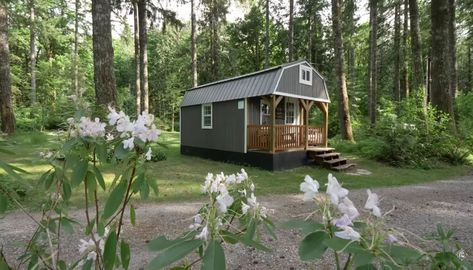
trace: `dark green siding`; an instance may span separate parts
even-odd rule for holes
[[[248,98],[248,124],[259,125],[260,123],[260,111],[261,97],[256,97],[254,98]]]
[[[327,100],[328,99],[323,79],[314,71],[312,71],[312,86],[307,85],[299,83],[299,65],[298,65],[284,69],[278,86],[276,90],[278,92],[286,93],[299,96],[305,96],[310,97]]]
[[[238,109],[238,100],[219,102],[213,103],[213,129],[202,129],[201,124],[201,105],[190,106],[186,107],[181,107],[181,144],[187,146],[197,147],[236,152],[245,152],[245,128],[244,130],[245,113],[245,109]]]

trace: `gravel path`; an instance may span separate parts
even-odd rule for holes
[[[396,227],[404,228],[419,235],[426,235],[435,231],[436,224],[440,223],[455,230],[455,236],[465,250],[467,260],[473,261],[473,176],[468,176],[450,180],[409,186],[372,189],[382,197],[381,208],[385,210],[390,209],[395,205],[395,210],[387,217],[386,223]],[[126,224],[123,235],[132,245],[132,269],[140,269],[156,255],[143,250],[146,240],[152,239],[157,235],[164,234],[173,237],[186,229],[191,222],[191,218],[201,206],[202,202],[180,202],[176,203],[142,204],[137,205],[137,223],[135,227]],[[301,235],[297,232],[288,230],[277,230],[278,240],[272,240],[267,236],[263,236],[264,243],[273,249],[273,253],[264,253],[240,246],[231,246],[226,249],[227,261],[230,269],[334,269],[329,264],[323,261],[316,264],[312,263],[303,263],[298,259],[297,246],[301,239]],[[12,265],[36,226],[20,212],[12,212],[0,220],[0,243],[8,260]],[[311,204],[303,203],[301,195],[276,195],[259,198],[263,204],[275,210],[272,220],[285,221],[294,217],[301,217],[311,211]],[[81,232],[68,237],[60,252],[69,259],[74,259],[77,255],[78,238],[83,235]],[[355,204],[361,208],[367,196],[365,190],[352,190],[349,196]],[[73,217],[83,222],[84,218],[81,210],[71,211]]]

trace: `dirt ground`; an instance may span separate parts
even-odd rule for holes
[[[473,175],[454,179],[410,186],[372,189],[381,197],[381,207],[385,212],[395,206],[395,210],[386,217],[386,223],[398,228],[402,228],[421,236],[425,236],[434,232],[438,223],[455,230],[455,239],[461,244],[465,251],[465,259],[473,262]],[[143,247],[147,241],[158,235],[165,234],[173,238],[187,228],[192,221],[192,217],[201,206],[202,202],[184,202],[167,203],[141,204],[137,205],[137,223],[134,227],[127,223],[124,230],[123,235],[132,245],[132,269],[141,269],[156,255],[147,251]],[[297,250],[301,237],[300,233],[289,230],[277,229],[278,239],[273,240],[263,234],[262,238],[266,245],[274,250],[270,254],[237,245],[225,247],[228,269],[335,269],[330,263],[330,255],[322,261],[306,263],[298,259]],[[0,220],[0,243],[7,258],[11,265],[17,265],[16,259],[31,235],[35,227],[34,223],[21,212],[16,211],[10,213]],[[311,204],[302,202],[302,195],[276,195],[258,198],[267,207],[274,209],[273,220],[283,222],[295,217],[303,217],[312,210]],[[84,233],[79,231],[68,236],[61,249],[61,253],[69,260],[77,258],[79,239]],[[359,209],[363,206],[366,198],[366,190],[354,190],[348,195]],[[71,215],[79,221],[84,222],[84,216],[81,210],[72,210]]]

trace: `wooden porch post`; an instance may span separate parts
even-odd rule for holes
[[[322,111],[323,115],[323,143],[326,148],[328,145],[328,103],[316,103],[318,108]]]
[[[308,135],[309,117],[309,113],[311,108],[314,103],[313,101],[306,101],[301,99],[300,101],[304,108],[305,113],[304,117],[305,135],[305,148],[303,149],[307,150],[308,148]]]

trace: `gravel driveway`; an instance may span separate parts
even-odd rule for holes
[[[416,185],[388,188],[377,188],[372,190],[382,197],[381,206],[385,211],[395,206],[395,210],[387,217],[386,223],[396,227],[404,228],[418,235],[426,235],[435,231],[436,224],[440,223],[455,230],[455,236],[465,250],[467,260],[473,261],[473,176],[467,176],[451,180]],[[137,211],[137,223],[135,227],[126,224],[123,235],[132,245],[132,269],[139,269],[146,265],[155,255],[144,250],[143,246],[147,240],[153,239],[156,235],[165,234],[171,237],[175,236],[187,228],[192,218],[203,202],[178,202],[176,203],[142,204],[136,205]],[[298,259],[297,246],[302,237],[298,232],[287,230],[278,230],[278,240],[272,240],[267,236],[263,236],[264,243],[273,249],[273,253],[264,253],[240,246],[231,246],[226,249],[227,261],[230,269],[334,269],[331,265],[323,261],[316,264],[312,263],[303,263]],[[22,247],[29,238],[35,227],[33,222],[19,212],[12,212],[0,220],[0,243],[9,262],[15,265],[15,259],[22,250]],[[274,209],[273,219],[282,222],[294,217],[301,217],[311,211],[311,205],[302,201],[302,195],[275,195],[258,198],[268,207]],[[60,252],[69,259],[76,258],[79,236],[83,236],[82,232],[68,237]],[[348,195],[359,208],[363,205],[366,198],[366,190],[354,190]],[[71,211],[73,217],[83,222],[84,218],[81,210]]]

